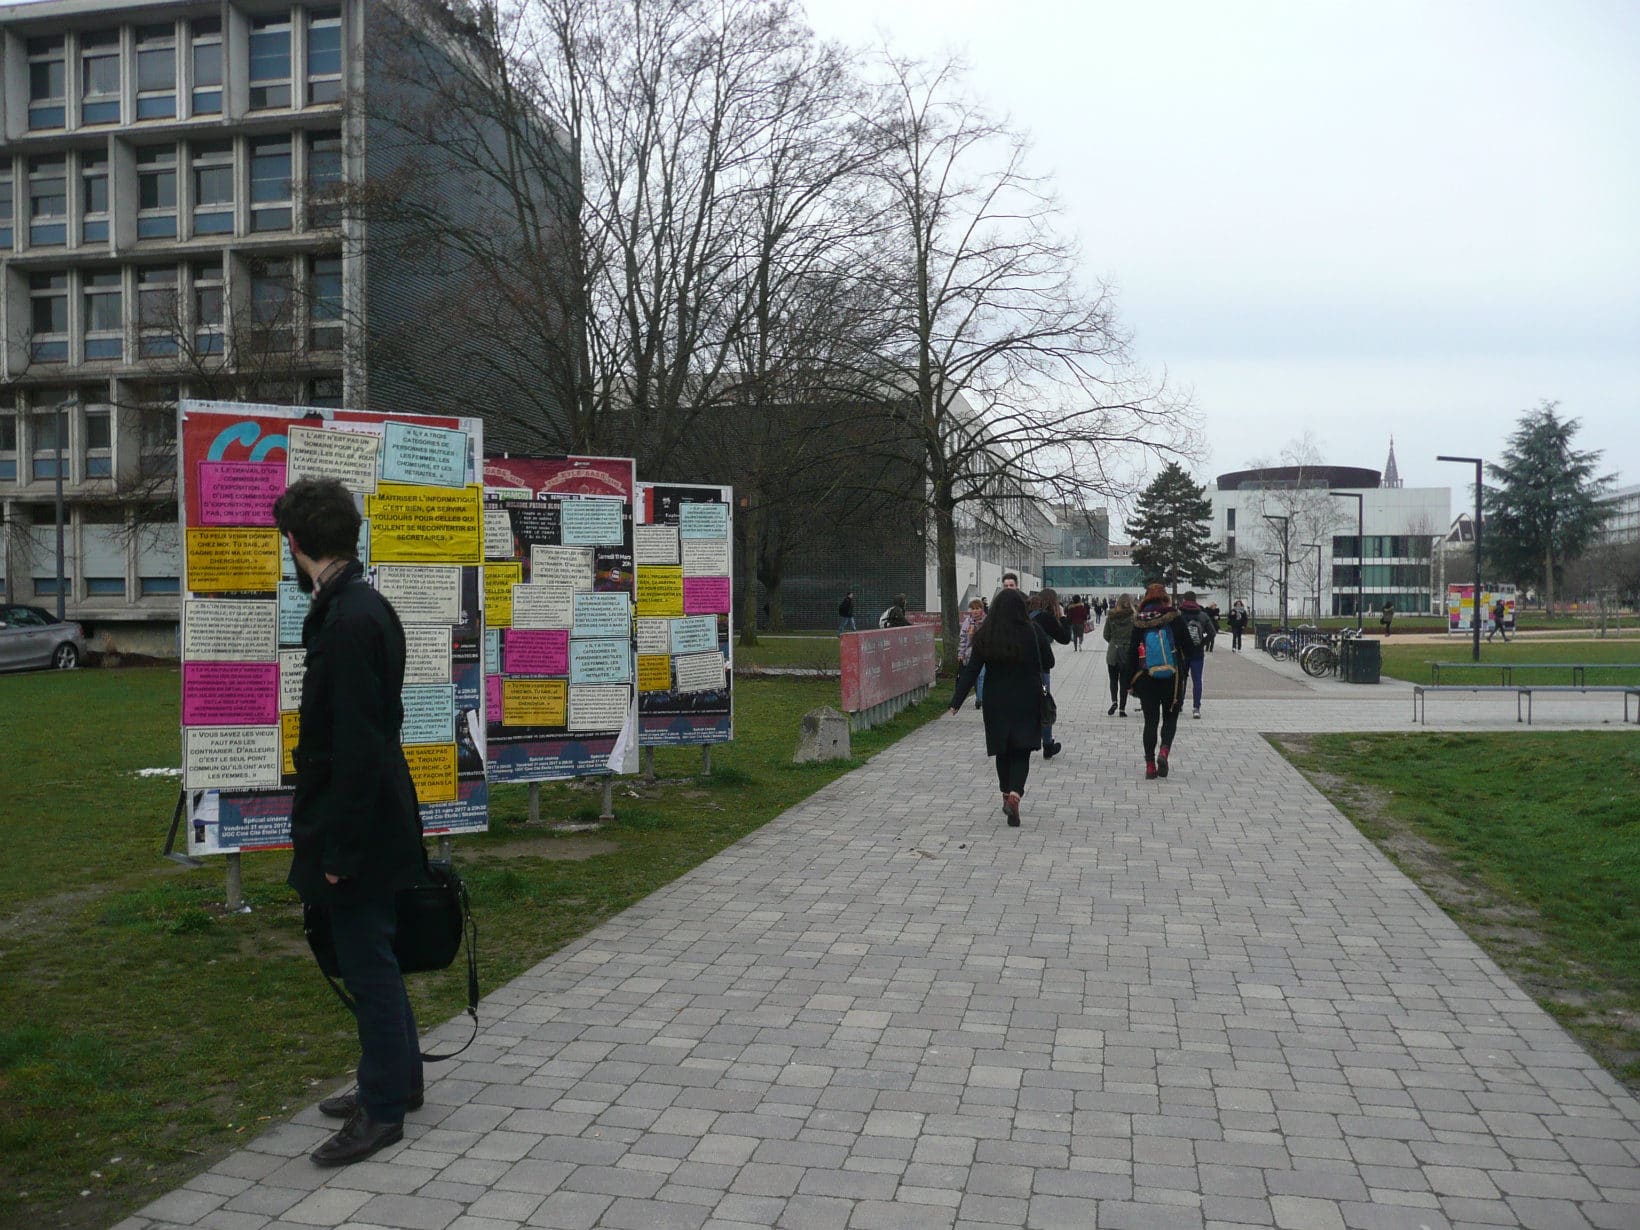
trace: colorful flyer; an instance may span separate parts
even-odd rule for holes
[[[466,432],[419,425],[391,420],[383,425],[381,479],[390,482],[460,488],[466,486],[470,441]]]
[[[640,618],[679,617],[684,616],[684,578],[681,566],[648,566],[640,569],[637,584],[637,612]]]
[[[240,593],[271,590],[278,583],[280,564],[280,536],[276,530],[255,528],[203,527],[185,529],[186,587],[192,593]]]
[[[287,483],[293,483],[303,478],[335,478],[356,494],[367,494],[377,490],[380,438],[372,434],[297,425],[293,425],[287,432]]]
[[[287,487],[286,467],[276,463],[256,462],[200,461],[197,470],[202,526],[226,526],[274,527],[273,504]]]
[[[377,563],[450,563],[479,565],[484,562],[484,529],[482,513],[482,490],[478,485],[451,488],[382,482],[365,501],[365,512],[372,525],[372,559]]]

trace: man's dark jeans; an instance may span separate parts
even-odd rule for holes
[[[356,886],[344,886],[335,895],[340,903],[330,905],[334,941],[343,984],[356,1003],[356,1015],[361,1054],[357,1072],[360,1104],[375,1123],[402,1123],[411,1093],[424,1087],[417,1026],[392,947],[396,923],[395,895],[390,891],[366,891]]]

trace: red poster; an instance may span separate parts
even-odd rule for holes
[[[845,634],[840,637],[842,674],[842,708],[848,712],[859,712],[934,683],[936,670],[934,627],[930,624],[900,628],[872,630]]]

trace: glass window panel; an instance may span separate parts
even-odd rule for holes
[[[290,106],[291,46],[291,25],[287,18],[263,18],[253,20],[249,43],[249,101],[252,110]]]

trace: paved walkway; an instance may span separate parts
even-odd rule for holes
[[[487,997],[482,1038],[463,1060],[442,1067],[402,1146],[355,1168],[321,1172],[304,1158],[329,1130],[312,1109],[279,1126],[123,1225],[244,1230],[343,1225],[443,1230],[592,1229],[1084,1230],[1270,1227],[1312,1230],[1640,1227],[1640,1106],[1254,732],[1267,728],[1408,727],[1409,700],[1391,688],[1382,701],[1311,685],[1219,651],[1210,661],[1206,719],[1183,721],[1169,780],[1141,780],[1138,720],[1105,717],[1103,654],[1064,654],[1056,679],[1065,755],[1033,767],[1022,829],[1003,827],[974,711],[935,723]]]

